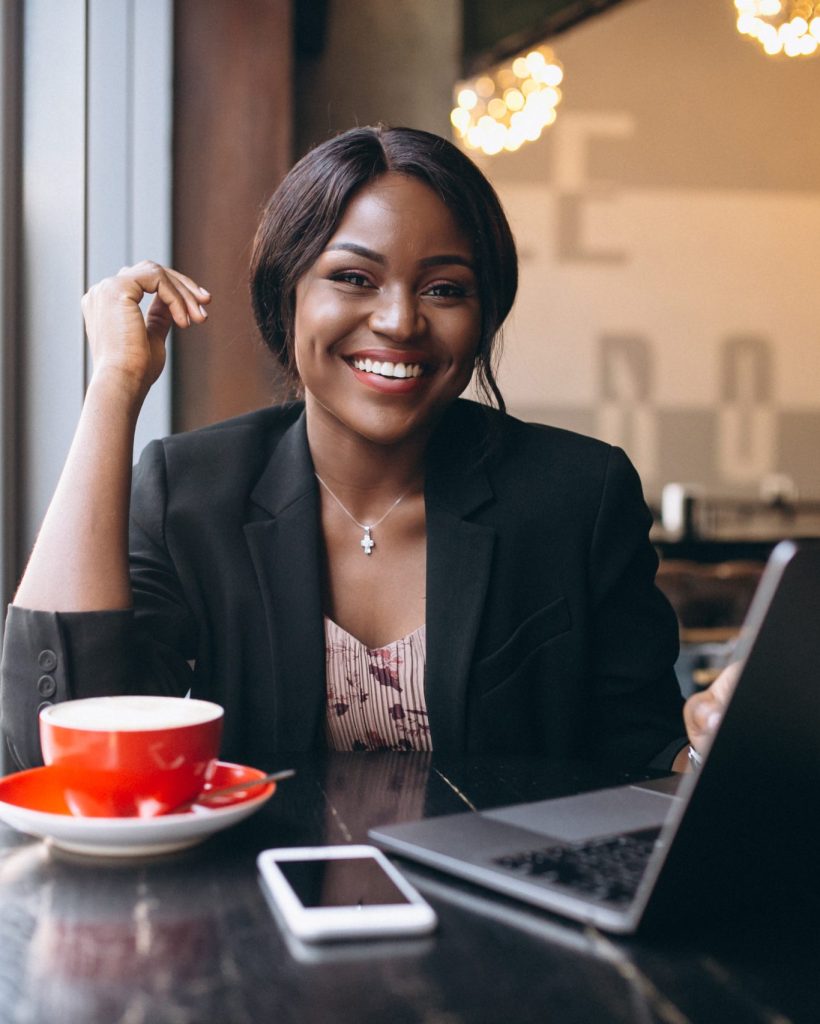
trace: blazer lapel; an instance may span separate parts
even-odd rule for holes
[[[427,593],[426,616],[427,656],[425,690],[433,750],[459,752],[466,747],[467,684],[490,575],[495,536],[492,528],[468,521],[464,518],[494,497],[484,466],[477,462],[474,448],[459,442],[458,434],[451,433],[446,421],[438,433],[442,443],[433,443],[428,459],[426,480],[427,550]]]
[[[251,496],[260,516],[243,527],[263,597],[271,655],[276,749],[298,751],[316,746],[321,740],[326,685],[321,585],[322,567],[319,496],[307,442],[304,412],[279,442]],[[427,658],[425,688],[433,748],[454,753],[466,748],[467,684],[491,570],[495,531],[465,518],[494,497],[486,472],[476,457],[475,448],[460,435],[454,417],[447,416],[431,445],[427,463],[425,494],[427,522]]]
[[[321,588],[322,574],[318,494],[306,436],[305,413],[283,435],[250,498],[267,516],[246,524],[244,530],[263,597],[271,655],[276,749],[296,751],[314,748],[322,732],[325,686],[325,664]]]

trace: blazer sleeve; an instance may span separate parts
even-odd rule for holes
[[[673,666],[678,654],[678,626],[674,611],[654,582],[659,560],[648,538],[651,519],[636,471],[621,448],[611,448],[592,539],[588,583],[591,605],[593,646],[590,655],[595,698],[591,737],[594,750],[617,763],[667,768],[686,741],[682,715],[683,701]]]
[[[21,769],[42,764],[39,739],[38,710],[44,705],[62,700],[128,693],[184,694],[191,688],[197,631],[172,559],[165,544],[164,526],[167,492],[163,447],[160,442],[152,442],[144,452],[134,475],[130,523],[130,559],[134,606],[130,611],[45,612],[10,606],[6,622],[0,676],[0,724],[6,768]]]

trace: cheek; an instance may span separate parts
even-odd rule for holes
[[[476,360],[481,342],[481,316],[472,316],[460,323],[458,331],[453,334],[458,339],[454,346],[454,354],[459,362],[466,364],[472,367]]]
[[[327,370],[328,356],[327,350],[330,339],[326,326],[309,313],[301,316],[297,312],[294,321],[293,361],[300,378],[306,385],[311,380],[317,380],[319,376]]]
[[[303,377],[303,371],[309,371],[312,353],[315,349],[318,341],[317,335],[321,333],[321,325],[316,322],[316,318],[313,314],[315,305],[309,294],[305,294],[305,289],[297,288],[293,325],[293,360],[299,375]]]

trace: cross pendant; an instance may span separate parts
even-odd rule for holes
[[[369,556],[371,553],[375,545],[375,541],[371,538],[371,527],[364,527],[364,534],[360,542],[360,544],[363,549],[365,554]]]

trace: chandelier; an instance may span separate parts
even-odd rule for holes
[[[556,120],[556,110],[562,95],[559,86],[563,79],[563,69],[548,47],[542,46],[516,58],[509,64],[471,80],[458,83],[454,91],[456,105],[449,116],[457,136],[468,149],[481,151],[488,156],[504,151],[513,152],[529,141],[536,141],[545,129]]]
[[[820,45],[820,0],[735,0],[735,6],[738,12],[737,29],[741,33],[757,40],[767,54],[774,55],[784,54],[789,57],[809,56],[815,53]]]

